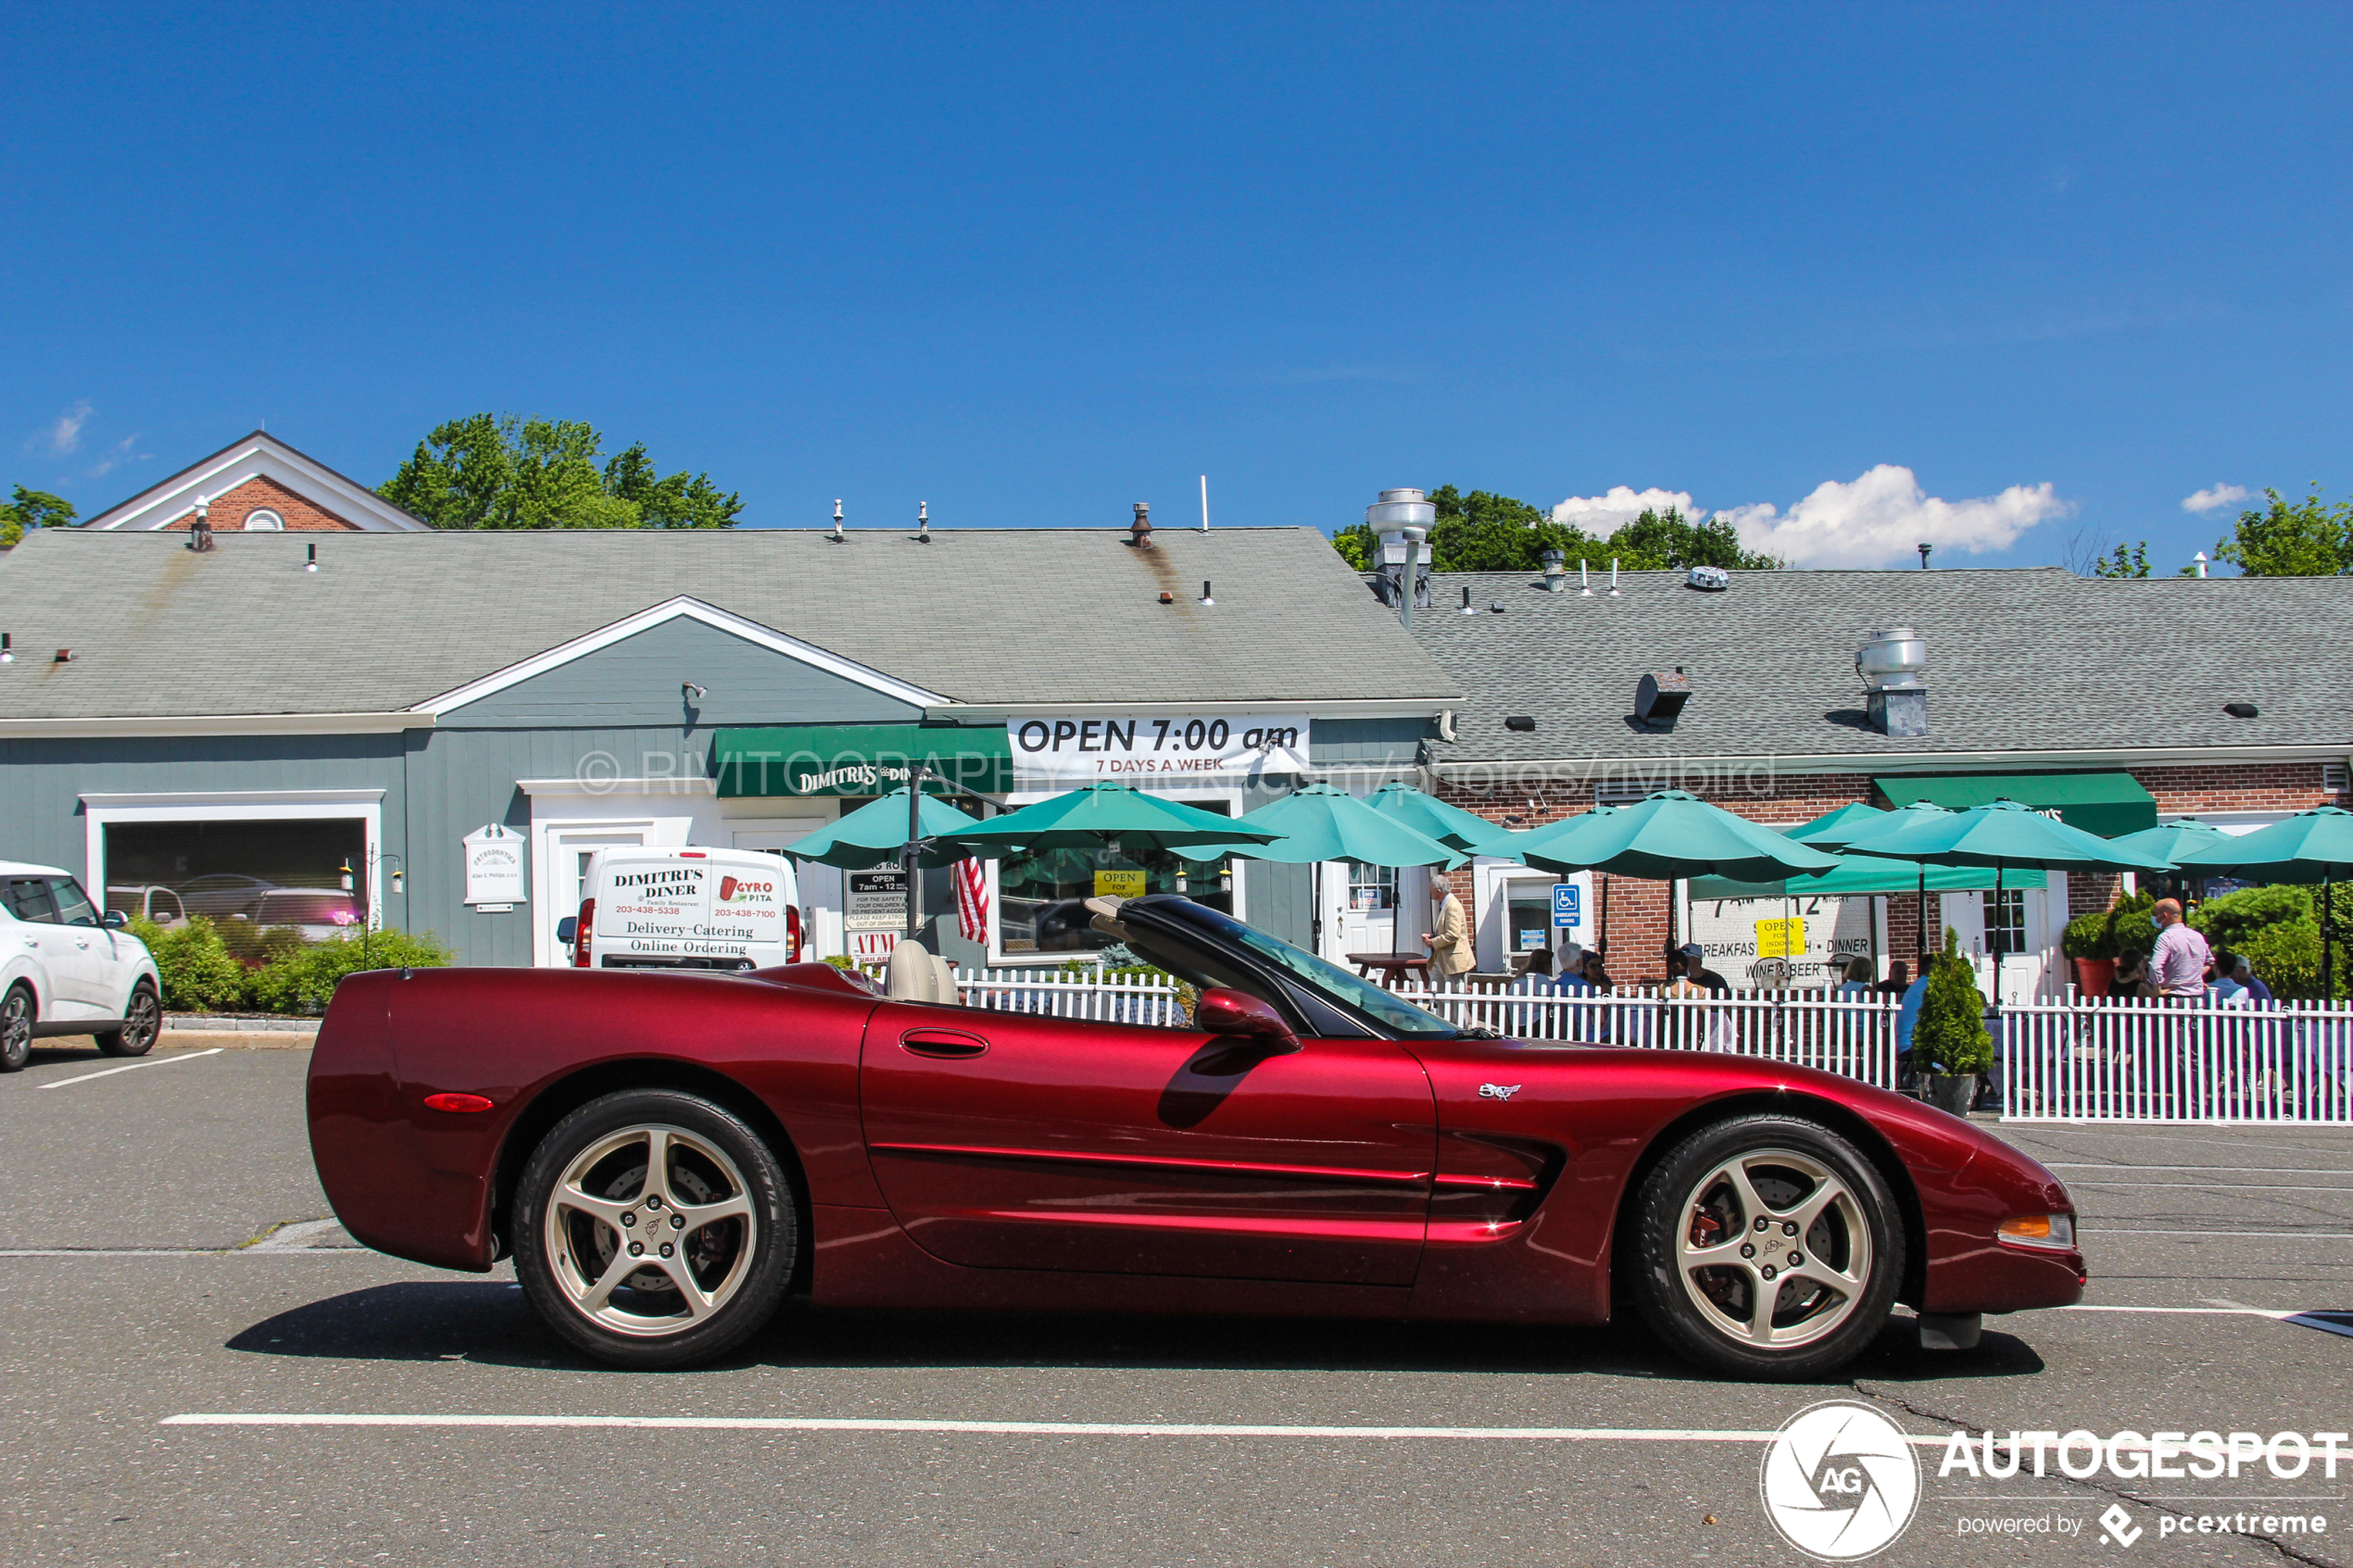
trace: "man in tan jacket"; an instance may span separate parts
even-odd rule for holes
[[[1443,880],[1432,875],[1428,884],[1430,896],[1437,904],[1434,932],[1424,932],[1421,941],[1431,949],[1430,966],[1433,975],[1456,976],[1476,967],[1468,920],[1459,898],[1451,892]]]

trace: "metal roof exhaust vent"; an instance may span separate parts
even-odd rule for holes
[[[1869,718],[1873,726],[1894,738],[1918,737],[1929,733],[1925,704],[1926,644],[1910,626],[1896,626],[1872,632],[1856,656],[1855,667],[1866,688]]]
[[[1410,622],[1410,608],[1430,606],[1429,558],[1422,544],[1435,521],[1435,506],[1420,489],[1399,488],[1381,491],[1378,502],[1365,509],[1365,523],[1378,534],[1377,568],[1380,575],[1375,589],[1382,603],[1401,609],[1401,618]],[[1402,588],[1406,581],[1410,556],[1413,589],[1410,605]]]
[[[1698,565],[1688,569],[1686,583],[1690,588],[1709,592],[1721,592],[1727,590],[1730,584],[1729,573],[1723,569],[1707,565]]]
[[[1139,548],[1152,548],[1151,537],[1152,526],[1149,519],[1149,503],[1133,503],[1133,520],[1130,525],[1130,546]]]
[[[1564,591],[1566,583],[1565,552],[1558,549],[1546,549],[1541,558],[1545,591],[1556,593]]]
[[[830,538],[833,543],[839,544],[844,542],[842,502],[838,497],[835,504]]]
[[[1670,673],[1645,673],[1639,682],[1635,708],[1637,719],[1646,725],[1669,730],[1692,695],[1692,684],[1680,666]]]

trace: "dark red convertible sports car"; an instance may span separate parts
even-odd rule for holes
[[[321,1029],[308,1088],[312,1147],[323,1185],[346,1228],[371,1248],[433,1265],[483,1272],[510,1253],[522,1287],[551,1329],[595,1356],[634,1367],[679,1366],[722,1354],[763,1327],[791,1293],[827,1306],[1265,1313],[1588,1324],[1630,1311],[1686,1357],[1737,1376],[1817,1378],[1855,1356],[1905,1301],[1930,1343],[1973,1344],[1979,1314],[2075,1302],[2084,1279],[2070,1194],[2045,1168],[1963,1121],[1851,1080],[1737,1055],[1511,1040],[1453,1026],[1336,967],[1179,896],[1099,902],[1098,925],[1200,991],[1191,1028],[1146,1027],[889,997],[822,963],[732,975],[615,971],[429,970],[359,973],[342,984]],[[911,964],[899,989],[927,996],[935,981]]]

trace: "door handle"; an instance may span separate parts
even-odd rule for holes
[[[85,950],[89,948],[90,945],[89,941],[85,939],[77,939],[77,947]]]
[[[924,1029],[903,1032],[900,1041],[902,1047],[913,1054],[933,1058],[952,1060],[974,1058],[986,1052],[988,1044],[978,1036],[960,1032],[936,1029]]]

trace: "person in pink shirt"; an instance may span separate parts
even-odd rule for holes
[[[2160,930],[2148,961],[2148,982],[2160,996],[2200,998],[2206,991],[2205,974],[2211,956],[2204,936],[2184,922],[2182,906],[2176,899],[2159,899],[2151,911]]]

